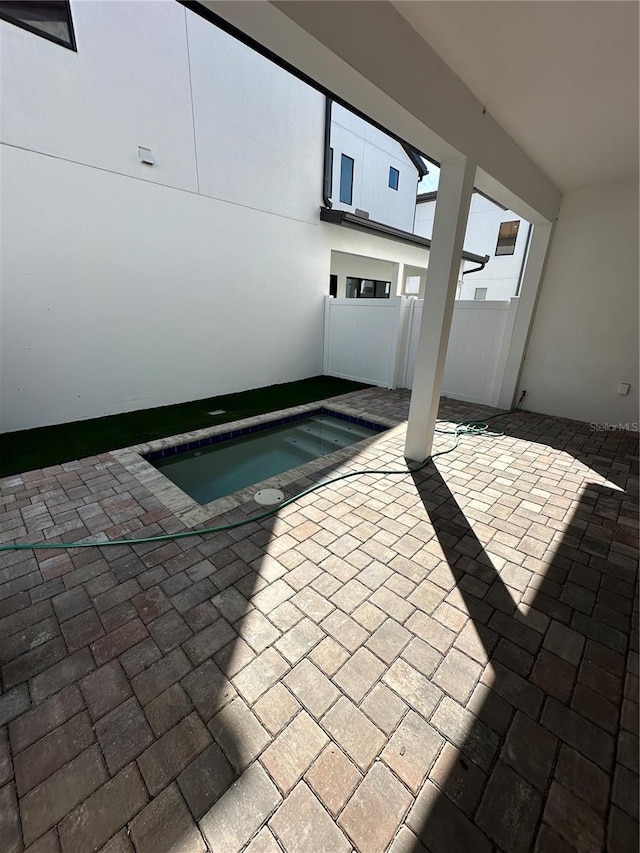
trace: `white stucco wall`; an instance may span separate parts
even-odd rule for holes
[[[2,91],[0,325],[0,431],[8,431],[167,404],[316,375],[322,372],[323,298],[328,291],[331,229],[317,220],[321,199],[324,100],[322,96],[175,2],[72,2],[78,53],[0,21]],[[149,147],[157,160],[152,168],[138,162],[138,145]]]
[[[334,209],[353,211],[357,208],[368,212],[371,219],[409,232],[413,231],[414,215],[418,173],[399,143],[338,104],[332,104],[331,145],[333,149],[332,200]],[[354,159],[353,192],[351,205],[340,201],[341,153]],[[389,187],[389,172],[391,166],[400,171],[397,191]]]
[[[425,263],[425,250],[318,221],[322,194],[324,97],[173,1],[141,3],[72,3],[78,54],[0,21],[3,114],[0,168],[1,259],[0,268],[0,431],[4,432],[157,406],[298,379],[322,373],[324,298],[328,291],[332,249],[378,259],[390,268]],[[152,168],[138,162],[137,145],[149,147],[157,160]]]
[[[639,421],[638,370],[638,185],[600,188],[567,194],[563,200],[532,327],[519,387],[527,390],[525,409],[577,419],[587,422],[632,423]],[[632,389],[627,397],[616,393],[620,382],[628,382]]]
[[[328,291],[332,247],[356,253],[368,268],[396,270],[404,259],[424,259],[424,250],[320,222],[302,222],[80,165],[5,146],[2,152],[2,282],[0,306],[0,343],[2,432],[124,412],[297,379],[322,373],[324,297]],[[368,260],[371,253],[385,260]]]
[[[324,114],[324,98],[307,85],[195,14],[186,12],[194,110],[194,129],[197,152],[197,165],[200,193],[275,214],[316,223],[322,196],[322,177]]]
[[[189,67],[184,8],[169,0],[110,2],[71,2],[78,52],[74,52],[0,20],[0,62],[2,106],[1,142],[142,179],[196,192],[197,180],[189,79]],[[151,147],[156,158],[157,166],[147,167],[138,162],[138,146]],[[212,45],[219,41],[212,32]]]
[[[2,164],[3,243],[1,320],[2,430],[7,431],[162,405],[316,375],[321,372],[323,297],[327,291],[330,253],[319,225],[269,215],[243,207],[6,147]]]
[[[457,298],[463,300],[473,300],[476,288],[487,287],[486,300],[507,300],[515,296],[527,240],[528,223],[512,211],[505,211],[482,196],[474,194],[472,198],[464,244],[465,250],[481,255],[490,255],[490,260],[482,271],[463,277],[463,283],[458,291]],[[495,252],[500,223],[521,220],[513,255],[496,256]],[[435,200],[416,205],[416,216],[415,233],[431,239],[435,212]],[[467,262],[464,268],[469,269],[477,265]]]

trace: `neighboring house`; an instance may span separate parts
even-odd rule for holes
[[[333,210],[344,211],[431,240],[437,192],[420,192],[421,181],[430,172],[419,154],[340,105],[333,102],[331,109],[327,192]],[[476,190],[472,198],[465,240],[466,261],[462,264],[457,300],[507,300],[518,294],[530,229],[529,223]],[[338,295],[350,297],[387,297],[394,294],[393,277],[383,265],[370,262],[357,267],[337,258],[331,270],[338,275]],[[407,295],[423,295],[426,268],[406,271],[398,292]],[[481,270],[476,269],[484,255],[490,258]]]
[[[457,300],[506,300],[518,295],[531,226],[517,214],[504,208],[483,194],[476,191],[472,197],[465,239],[465,248],[472,252],[491,257],[484,269],[461,278],[457,293]],[[437,194],[436,192],[418,194],[415,221],[415,233],[428,238],[432,236]],[[467,263],[464,269],[469,269],[473,266]]]
[[[338,104],[334,103],[331,108],[330,159],[330,195],[333,208],[353,212],[360,211],[371,219],[408,232],[413,232],[417,187],[419,181],[428,171],[421,157],[363,119]]]
[[[325,174],[323,220],[366,232],[381,235],[402,245],[423,248],[417,264],[408,251],[404,264],[398,267],[376,257],[358,257],[338,252],[332,252],[330,293],[335,296],[350,298],[387,298],[397,295],[424,297],[430,240],[415,230],[417,192],[421,181],[429,172],[424,160],[419,153],[340,105],[328,99],[326,103],[326,121],[329,125],[329,135],[325,139]],[[464,268],[476,269],[486,261],[486,256],[465,247],[460,270],[461,280]]]

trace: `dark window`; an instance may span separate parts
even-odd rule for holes
[[[342,153],[341,158],[340,191],[340,202],[348,204],[352,204],[353,185],[354,160]]]
[[[0,5],[0,18],[31,32],[72,50],[76,50],[70,7],[68,0],[26,0],[1,0]]]
[[[503,255],[510,255],[514,254],[518,231],[520,222],[518,221],[502,222],[500,226],[495,253],[496,256]]]
[[[338,280],[338,276],[334,274],[331,274],[330,277],[329,291],[329,295],[333,297],[337,297]]]
[[[373,280],[351,277],[347,277],[346,282],[346,294],[347,298],[389,298],[391,282],[379,280]]]
[[[398,190],[399,184],[399,170],[393,167],[390,167],[389,172],[389,187],[395,190]]]

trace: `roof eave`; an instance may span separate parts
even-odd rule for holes
[[[365,219],[347,211],[320,207],[320,220],[335,225],[373,233],[385,238],[418,246],[427,249],[431,249],[431,240],[427,238],[369,219]],[[478,263],[485,263],[489,260],[489,256],[482,256],[463,250],[462,255],[462,260]]]

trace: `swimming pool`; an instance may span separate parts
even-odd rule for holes
[[[383,431],[387,427],[334,411],[319,409],[211,437],[183,446],[165,448],[148,454],[144,457],[159,471],[198,503],[206,504],[332,453]]]

